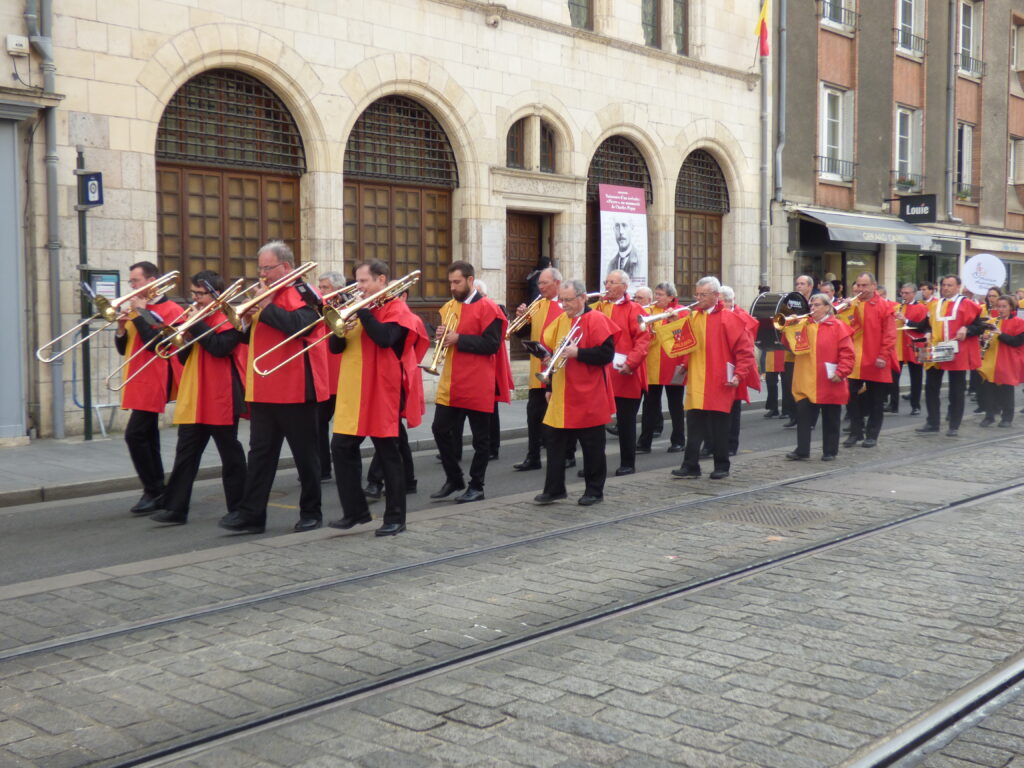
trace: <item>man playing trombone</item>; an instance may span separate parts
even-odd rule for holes
[[[245,321],[249,331],[249,345],[246,372],[246,401],[250,403],[251,423],[246,482],[242,502],[220,520],[220,528],[243,533],[261,533],[265,530],[267,504],[277,468],[283,441],[287,440],[298,471],[301,485],[299,520],[293,528],[297,532],[319,528],[322,523],[319,453],[317,449],[317,404],[328,398],[326,351],[322,343],[266,376],[257,375],[254,364],[256,358],[276,347],[281,347],[270,356],[270,365],[283,361],[294,355],[324,333],[319,322],[320,299],[312,287],[297,278],[292,249],[282,241],[271,241],[260,248],[257,258],[261,281],[268,286],[255,303],[247,301]],[[286,339],[304,329],[307,333],[292,340]]]
[[[533,500],[540,505],[567,498],[565,482],[565,455],[567,447],[578,440],[582,448],[586,487],[577,504],[588,506],[602,501],[607,471],[605,453],[605,426],[615,409],[610,367],[615,355],[615,339],[622,332],[603,314],[588,307],[585,286],[580,280],[568,280],[561,286],[560,297],[564,313],[548,326],[542,342],[555,353],[543,362],[551,388],[544,423],[546,427],[547,468],[543,492]]]
[[[162,509],[149,516],[153,521],[168,524],[186,524],[193,486],[204,450],[212,437],[222,461],[222,479],[228,511],[236,510],[242,499],[246,475],[245,453],[237,437],[238,421],[245,408],[241,373],[244,369],[244,358],[239,354],[245,348],[245,336],[231,326],[223,312],[213,306],[225,288],[223,280],[216,272],[204,270],[191,277],[191,294],[198,311],[206,313],[191,320],[187,332],[191,340],[176,354],[183,365],[173,422],[179,427],[174,465],[162,501]]]
[[[156,356],[152,349],[161,336],[161,330],[182,315],[180,307],[161,293],[157,297],[142,291],[129,300],[130,313],[119,317],[115,340],[116,350],[129,359],[124,371],[125,384],[121,391],[121,408],[131,411],[124,436],[135,470],[143,486],[143,495],[131,509],[134,514],[149,514],[159,508],[164,490],[164,471],[160,449],[159,418],[169,400],[173,398],[175,371],[169,362]],[[154,282],[161,275],[156,265],[145,260],[130,266],[129,284],[134,291]]]

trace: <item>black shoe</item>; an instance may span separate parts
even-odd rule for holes
[[[414,480],[406,483],[406,495],[417,494],[417,482],[418,481]]]
[[[577,477],[580,478],[584,478],[585,476],[585,470],[581,469],[577,471]]]
[[[381,499],[383,494],[383,490],[382,486],[376,483],[368,483],[364,490],[365,495],[368,500],[376,501]]]
[[[218,526],[224,529],[235,532],[259,534],[265,532],[265,525],[252,522],[245,519],[237,512],[231,512],[226,515],[218,522]]]
[[[316,518],[301,518],[293,527],[293,532],[306,532],[318,529],[322,527],[322,519]]]
[[[616,424],[606,425],[606,431],[613,436],[618,436],[619,432],[618,426]]]
[[[788,422],[783,425],[784,428],[794,428],[797,426],[797,422],[795,419],[791,418]]]
[[[910,394],[903,394],[901,397],[901,399],[909,401],[910,399]]]
[[[698,470],[685,470],[681,468],[679,469],[675,469],[671,471],[671,475],[676,478],[689,479],[695,479],[701,477],[701,472]]]
[[[438,491],[430,495],[430,499],[440,499],[445,498],[456,491],[465,489],[465,483],[461,481],[458,482],[446,481]]]
[[[491,452],[489,455],[489,461],[499,460],[499,453],[497,452]]]
[[[550,504],[558,500],[562,500],[567,499],[567,494],[563,492],[559,494],[554,494],[542,493],[534,497],[533,502],[539,505],[545,505]]]
[[[337,520],[331,521],[328,524],[329,527],[337,529],[347,530],[359,525],[371,522],[373,517],[369,514],[363,516],[358,518],[343,517]]]
[[[635,474],[635,468],[631,467],[619,466],[615,472],[615,476],[623,476]]]
[[[824,454],[821,458],[822,461],[830,462],[835,460],[837,456],[828,454]]]
[[[635,453],[640,454],[651,454],[651,446],[643,446],[637,445],[635,449]]]
[[[466,503],[484,500],[485,497],[483,489],[468,488],[465,492],[454,499],[455,503]]]
[[[406,530],[406,524],[391,523],[389,524],[385,524],[375,530],[374,535],[378,537],[389,536],[394,536]]]
[[[333,478],[329,473],[325,475],[321,475],[320,482],[322,484],[327,484],[332,482]]]
[[[852,433],[852,427],[848,425],[842,428],[842,433],[847,434]]]
[[[163,498],[162,494],[154,496],[144,493],[137,503],[130,508],[131,513],[138,515],[148,515],[162,508],[163,504]]]
[[[729,477],[730,473],[728,470],[716,470],[711,472],[709,476],[711,480],[723,479]]]
[[[920,415],[921,411],[920,412],[920,408],[912,408],[912,409],[910,413],[911,416],[915,416]]]
[[[861,447],[867,448],[871,448],[877,446],[877,439],[873,438],[867,438],[862,442]]]
[[[763,413],[763,418],[775,418],[779,416],[778,410],[770,410]]]
[[[948,437],[957,437],[958,435],[958,429],[954,428],[949,428],[946,433],[947,438]]]
[[[973,413],[977,414],[984,413],[985,413],[985,409],[983,407],[979,407],[974,409]]]
[[[979,422],[979,426],[987,428],[991,426],[996,422],[994,417],[987,416]]]
[[[565,459],[565,469],[574,468],[576,465],[576,461],[575,457],[570,457]]]
[[[898,414],[898,406],[894,405],[892,405],[884,409],[884,413]]]
[[[581,506],[590,506],[599,503],[603,501],[603,496],[596,496],[585,494],[579,498],[577,503]]]
[[[663,430],[664,429],[661,428],[654,430],[652,434],[654,438],[659,438],[662,436]]]
[[[517,471],[523,471],[538,470],[542,468],[541,460],[528,457],[521,462],[513,465],[513,469]]]
[[[735,457],[739,451],[735,450],[730,450],[729,449],[728,454],[731,457]]]
[[[999,422],[997,426],[1001,428],[1008,428],[1012,427],[1012,421],[1006,420],[1004,419]]]
[[[784,458],[795,461],[808,459],[810,457],[807,455],[801,454],[795,451],[793,451],[786,454]]]
[[[935,433],[939,432],[939,427],[936,425],[926,424],[923,426],[918,428],[914,431],[921,433]]]
[[[187,523],[187,514],[183,514],[169,510],[164,509],[155,512],[148,517],[155,522],[170,525],[182,525]]]
[[[843,447],[849,448],[854,446],[863,439],[852,435],[842,442]]]
[[[684,446],[676,444],[671,444],[667,450],[667,453],[678,453],[684,451]]]
[[[699,455],[703,458],[708,458],[713,455],[711,449],[707,448],[702,448]]]

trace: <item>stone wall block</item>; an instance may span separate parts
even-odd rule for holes
[[[166,44],[159,47],[152,55],[152,61],[161,65],[166,72],[173,75],[182,71],[185,67],[185,62],[175,46]]]
[[[136,97],[138,89],[131,86],[106,83],[98,81],[92,81],[88,83],[89,103],[89,110],[95,113],[124,117],[136,117]]]
[[[220,23],[217,26],[221,49],[225,51],[234,51],[241,50],[239,47],[238,25],[229,23]],[[206,48],[208,54],[212,49]]]
[[[190,64],[202,58],[204,52],[194,31],[189,29],[176,36],[173,40],[173,45],[184,63]]]
[[[256,53],[267,61],[276,64],[284,48],[282,42],[278,39],[269,34],[262,32],[259,36]]]
[[[105,116],[80,112],[72,112],[67,114],[68,132],[68,143],[74,145],[80,144],[90,147],[110,148],[109,118]]]
[[[189,8],[189,26],[193,28],[215,24],[223,20],[223,15],[203,8]]]
[[[78,19],[76,23],[76,35],[77,47],[81,49],[97,52],[107,52],[107,25],[96,22]]]
[[[110,2],[110,0],[101,0],[97,5],[97,20],[106,24],[115,25],[129,28],[138,26],[139,20],[139,0],[117,0],[117,2]]]
[[[131,35],[131,57],[142,60],[149,60],[166,39],[166,35],[162,33],[158,32],[142,30],[132,30]]]
[[[135,85],[138,81],[138,77],[146,65],[146,62],[121,56],[115,56],[107,54],[97,53],[95,57],[95,76],[97,80],[124,85]]]
[[[108,29],[108,51],[110,55],[121,57],[130,57],[132,54],[132,31],[128,28],[117,26],[110,26]]]
[[[257,28],[249,26],[239,26],[232,27],[237,35],[237,50],[241,51],[254,56],[257,55],[258,51],[260,32]],[[227,42],[226,35],[222,34],[222,41]]]
[[[221,25],[209,23],[193,27],[192,31],[195,36],[201,51],[206,55],[224,50],[222,46]]]
[[[122,172],[122,184],[125,189],[136,190],[140,188],[142,159],[138,153],[130,152],[121,152],[120,156]],[[147,161],[152,162],[148,157]]]
[[[131,150],[131,121],[125,118],[110,117],[109,119],[109,148],[116,150]]]
[[[166,2],[162,0],[145,0],[145,5],[141,10],[139,16],[139,25],[142,29],[173,35],[190,27],[189,7],[175,2]]]

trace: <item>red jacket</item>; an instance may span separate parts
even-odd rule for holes
[[[647,380],[646,359],[652,334],[639,328],[638,316],[649,314],[637,302],[630,300],[628,296],[615,303],[602,300],[591,306],[606,316],[621,331],[616,340],[616,354],[624,356],[624,364],[630,368],[631,373],[627,374],[614,369],[612,376],[613,389],[616,397],[639,399],[647,389]]]

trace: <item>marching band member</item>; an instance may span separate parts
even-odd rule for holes
[[[885,399],[892,381],[892,371],[898,368],[895,352],[896,335],[893,303],[877,294],[877,281],[872,273],[861,273],[854,284],[854,297],[849,308],[839,316],[852,328],[856,360],[848,381],[850,396],[847,407],[850,418],[851,433],[843,443],[844,447],[852,447],[863,440],[862,447],[875,447],[883,423]]]
[[[568,446],[578,440],[583,452],[585,491],[578,501],[579,505],[588,506],[602,501],[607,471],[605,453],[605,426],[616,407],[610,367],[615,355],[615,339],[621,332],[605,315],[586,306],[586,288],[580,280],[568,280],[560,287],[560,297],[564,313],[546,328],[543,343],[554,351],[573,328],[580,338],[564,348],[565,363],[554,373],[545,417],[547,462],[544,490],[533,500],[538,504],[548,504],[567,497],[565,482],[565,453]]]
[[[436,332],[436,342],[446,348],[445,361],[438,386],[432,431],[439,450],[446,477],[445,484],[429,498],[440,499],[465,488],[465,492],[454,499],[458,504],[484,499],[484,482],[490,452],[489,441],[490,418],[497,402],[510,402],[511,376],[507,350],[504,341],[507,320],[496,304],[474,290],[475,271],[472,265],[463,261],[455,261],[448,268],[449,285],[453,298],[440,309],[442,321]],[[470,422],[474,453],[470,468],[470,481],[467,489],[458,459],[455,433],[459,420],[464,417]]]
[[[270,365],[281,362],[305,347],[307,338],[318,338],[323,328],[318,324],[320,299],[312,287],[299,279],[290,285],[268,294],[248,315],[249,337],[245,399],[250,404],[251,422],[246,482],[242,502],[220,520],[219,526],[227,530],[243,533],[262,533],[265,529],[268,500],[275,476],[283,442],[287,439],[300,479],[299,521],[293,526],[296,532],[312,530],[322,525],[319,453],[317,449],[317,405],[328,398],[326,351],[323,343],[268,376],[259,376],[254,369],[254,359],[302,329],[312,325],[307,335],[284,344],[271,358]],[[279,240],[262,245],[257,255],[260,280],[269,285],[294,270],[295,258],[290,246]]]
[[[197,320],[186,333],[199,339],[177,354],[183,365],[173,421],[178,427],[175,461],[163,498],[162,509],[149,516],[158,523],[177,525],[186,524],[193,486],[204,450],[212,437],[222,461],[222,480],[228,511],[234,511],[241,502],[246,476],[245,452],[237,436],[239,418],[245,410],[244,393],[240,371],[243,367],[244,335],[232,327],[222,311],[218,310],[204,320]],[[191,277],[191,296],[200,310],[212,304],[225,287],[223,279],[215,272],[204,270]]]
[[[663,343],[670,357],[685,356],[688,368],[685,401],[688,437],[681,468],[671,472],[675,477],[696,478],[701,476],[699,460],[700,448],[705,439],[709,437],[713,450],[715,468],[710,477],[714,479],[728,478],[730,466],[728,451],[729,416],[736,396],[735,389],[747,380],[755,364],[747,329],[742,319],[734,313],[726,311],[720,297],[721,285],[716,277],[707,276],[696,282],[695,294],[698,304],[688,316],[677,322],[678,327],[668,333]],[[660,339],[667,334],[663,328]]]
[[[829,300],[830,304],[835,303],[835,287],[830,280],[823,280],[819,282],[817,287],[818,293],[824,294]]]
[[[320,459],[321,473],[321,482],[325,483],[331,480],[332,457],[330,447],[330,422],[334,415],[337,391],[339,356],[327,354],[327,379],[329,386],[329,395],[328,399],[318,404],[318,451]],[[321,274],[318,280],[318,289],[322,297],[346,285],[345,277],[340,272],[330,271]]]
[[[981,386],[984,380],[979,369],[975,369],[970,372],[968,380],[968,396],[976,401],[977,407],[974,413],[988,413],[990,409],[986,397],[995,391],[990,388]],[[998,315],[997,302],[1002,293],[1000,289],[994,286],[986,291],[983,301],[979,302],[981,307],[980,318],[990,325]]]
[[[918,285],[918,289],[921,294],[921,302],[926,308],[930,310],[932,305],[938,302],[939,298],[935,296],[936,287],[934,283],[929,281],[923,281]]]
[[[932,302],[929,307],[929,316],[918,323],[907,323],[919,331],[931,333],[929,343],[957,341],[957,348],[951,361],[925,364],[925,391],[927,420],[925,425],[916,430],[923,433],[938,432],[941,419],[940,410],[940,391],[944,374],[949,371],[948,436],[956,437],[963,415],[967,372],[980,366],[980,357],[978,337],[985,329],[980,316],[980,306],[960,293],[961,280],[959,276],[950,274],[942,278],[940,284],[941,298]]]
[[[646,361],[648,389],[644,396],[641,432],[637,442],[636,453],[650,453],[654,435],[658,428],[658,421],[661,416],[661,395],[664,390],[667,399],[672,428],[668,453],[682,452],[685,444],[685,426],[683,404],[685,373],[685,366],[667,356],[659,343],[650,343]],[[654,305],[651,309],[651,314],[659,314],[679,308],[676,286],[672,283],[666,282],[656,285],[654,292]],[[675,318],[660,320],[648,328],[656,334],[657,327],[672,322]]]
[[[166,360],[156,359],[151,347],[135,356],[143,346],[153,343],[163,327],[181,316],[181,308],[162,294],[154,298],[143,293],[129,299],[127,303],[131,310],[130,318],[119,318],[114,342],[118,353],[132,359],[124,372],[124,379],[132,379],[122,388],[121,409],[131,411],[124,436],[133,465],[143,487],[143,495],[130,511],[136,515],[149,514],[160,508],[164,491],[164,471],[160,449],[159,416],[173,397],[175,373],[173,365]],[[129,285],[133,290],[154,282],[160,275],[158,266],[144,260],[129,267]]]
[[[980,424],[983,428],[993,425],[997,412],[1001,417],[998,427],[1009,428],[1012,424],[1014,413],[1014,388],[1024,380],[1024,321],[1016,315],[1018,306],[1016,299],[1008,295],[1001,295],[995,302],[996,313],[988,322],[995,327],[986,330],[982,337],[983,355],[980,373],[983,380],[981,386],[984,398],[979,394],[979,400],[986,402],[986,415]]]
[[[796,427],[795,401],[792,391],[792,381],[795,359],[791,352],[787,351],[785,355],[785,362],[782,377],[782,415],[787,416],[789,420],[783,425],[786,429]],[[803,295],[805,299],[809,299],[813,291],[814,281],[810,275],[799,275],[794,282],[794,290]]]
[[[823,448],[822,461],[835,460],[839,446],[841,406],[857,394],[843,381],[853,371],[856,358],[851,328],[835,318],[831,301],[825,293],[813,295],[809,303],[810,317],[785,327],[783,333],[783,341],[794,353],[796,360],[794,370],[794,391],[797,413],[797,448],[785,456],[791,460],[802,460],[810,457],[811,429],[819,411],[821,415]]]
[[[532,354],[530,358],[528,399],[526,408],[528,440],[526,456],[523,461],[512,466],[517,471],[541,469],[541,460],[540,451],[543,440],[543,421],[547,405],[545,388],[537,378],[537,374],[541,371],[541,360]],[[540,342],[547,327],[564,314],[558,300],[562,279],[561,273],[553,267],[548,267],[540,272],[537,282],[539,298],[530,315],[528,336],[531,341]],[[516,317],[524,317],[528,308],[525,303],[519,305],[516,311]],[[521,332],[525,335],[526,325]]]
[[[639,315],[648,313],[636,302],[631,300],[626,292],[629,285],[629,276],[625,271],[617,269],[609,272],[605,279],[605,295],[592,307],[607,317],[621,331],[616,340],[616,357],[613,363],[612,383],[615,394],[616,414],[620,452],[620,464],[615,473],[616,477],[635,473],[636,437],[636,419],[642,395],[647,388],[646,358],[650,343],[650,333],[641,330],[638,321]]]
[[[380,461],[384,484],[385,508],[382,526],[375,531],[376,536],[396,535],[406,529],[406,502],[405,471],[399,447],[399,426],[407,402],[406,367],[418,363],[417,354],[426,350],[426,334],[420,335],[422,324],[404,301],[396,298],[374,307],[364,307],[355,311],[359,321],[342,339],[333,334],[328,341],[331,353],[340,356],[338,391],[331,447],[338,491],[343,517],[328,524],[333,528],[346,529],[372,521],[367,500],[361,484],[362,467],[360,447],[366,437],[370,437]],[[387,288],[389,273],[387,264],[377,259],[356,266],[355,275],[363,299]]]
[[[904,397],[909,400],[911,407],[911,415],[918,415],[920,411],[923,376],[923,368],[916,358],[915,339],[920,340],[920,335],[912,330],[906,330],[903,326],[904,322],[919,322],[927,317],[928,309],[924,304],[916,301],[917,289],[913,283],[904,283],[900,289],[900,302],[896,308],[897,334],[896,348],[900,371],[893,374],[893,382],[890,398],[890,412],[897,413],[898,409],[901,372],[906,364],[910,380],[910,393]]]

